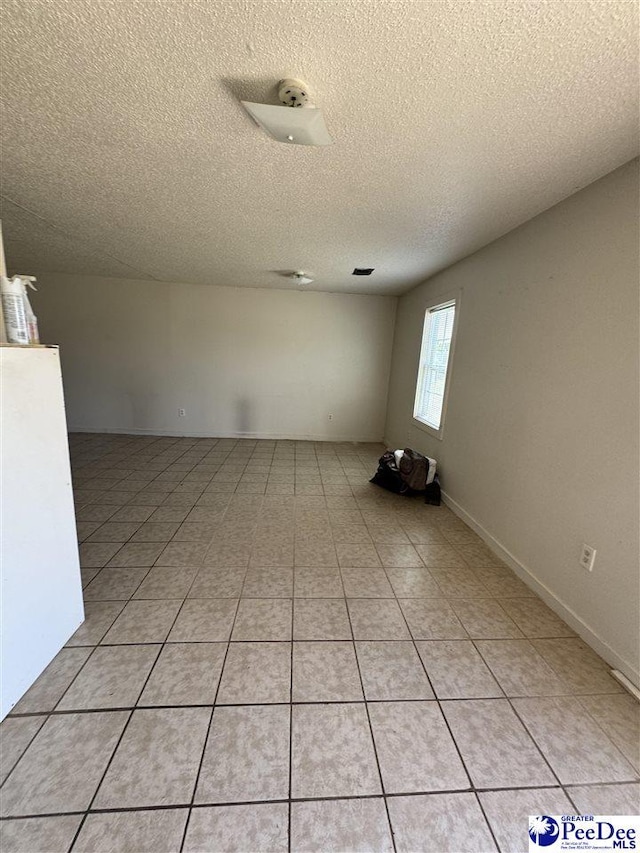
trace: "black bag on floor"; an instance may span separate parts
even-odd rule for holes
[[[396,465],[395,457],[393,451],[386,451],[380,458],[377,472],[370,482],[395,493],[405,495],[425,494],[425,503],[433,505],[441,505],[441,493],[438,475],[436,474],[432,482],[427,484],[429,465],[428,459],[416,451],[406,448],[400,463],[400,469]]]

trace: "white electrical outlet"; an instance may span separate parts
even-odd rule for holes
[[[181,417],[185,417],[186,415],[186,410],[183,408],[179,408],[178,411],[178,415]]]
[[[333,414],[329,413],[331,414],[328,414],[328,419],[329,421],[333,420]]]
[[[583,544],[579,564],[585,569],[590,572],[593,570],[596,554],[596,549],[586,544]]]

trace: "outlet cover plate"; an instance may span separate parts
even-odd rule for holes
[[[596,549],[584,543],[581,550],[580,563],[584,569],[590,572],[593,570],[596,554]]]

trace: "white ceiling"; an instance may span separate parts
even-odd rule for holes
[[[50,271],[254,287],[295,287],[275,271],[303,269],[314,274],[310,289],[388,294],[402,292],[638,155],[638,4],[614,0],[230,0],[3,0],[3,195],[3,223],[10,272],[39,273]],[[253,124],[238,99],[275,102],[275,83],[285,75],[304,78],[325,114],[335,144],[318,149],[274,142]],[[376,267],[371,278],[352,277],[353,266]]]

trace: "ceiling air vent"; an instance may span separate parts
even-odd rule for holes
[[[355,267],[353,271],[352,275],[365,276],[371,275],[375,268],[359,268]]]

